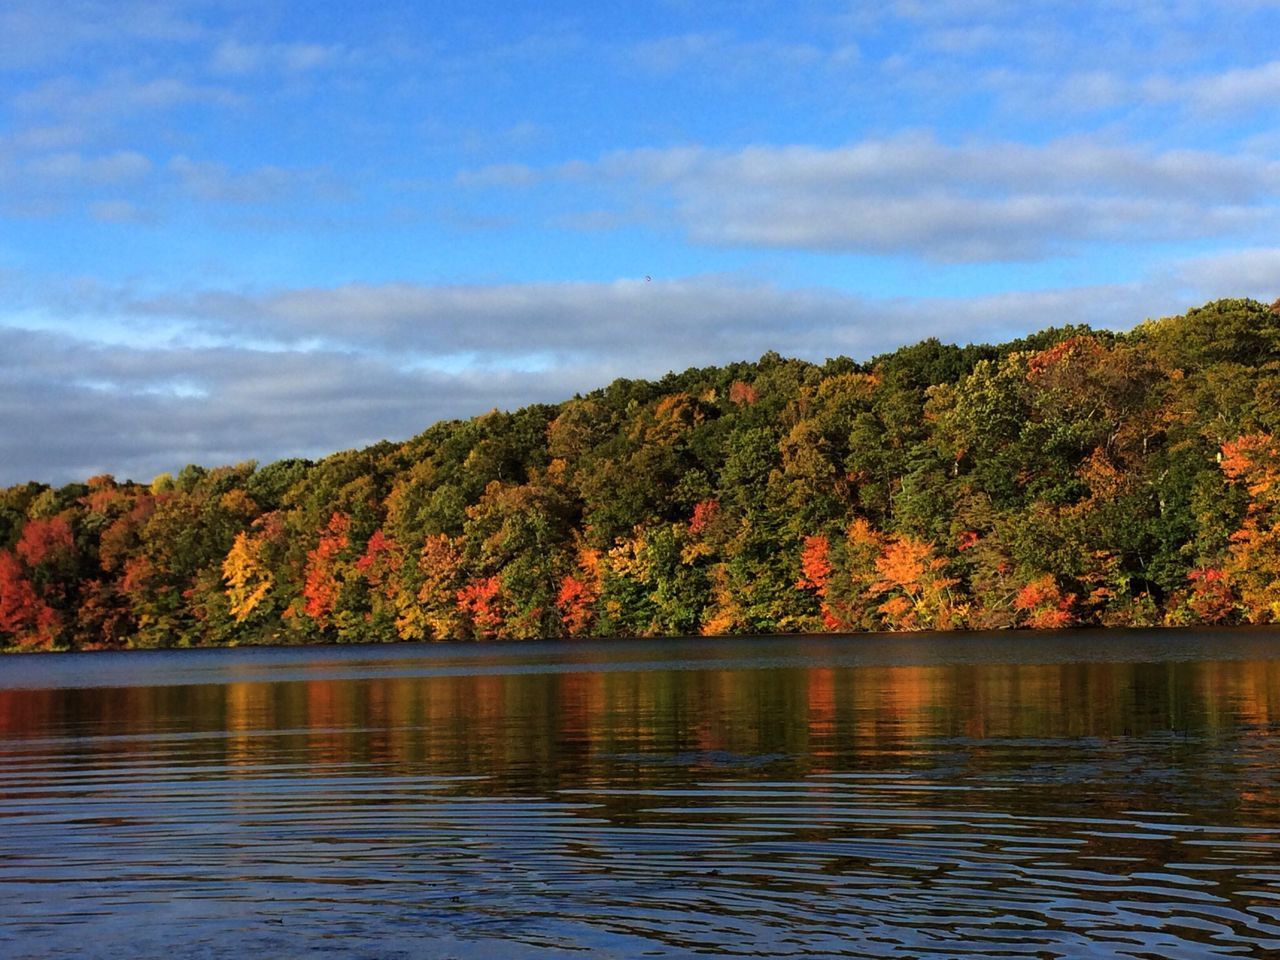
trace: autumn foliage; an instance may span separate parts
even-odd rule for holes
[[[498,576],[491,576],[468,584],[457,592],[458,609],[469,619],[473,632],[477,637],[486,638],[497,636],[503,624],[503,616],[500,609],[501,581]]]
[[[343,582],[342,556],[349,546],[350,519],[336,511],[330,518],[315,547],[308,552],[302,594],[303,612],[322,627],[326,625],[335,608]]]
[[[433,425],[416,438],[310,460],[185,469],[143,484],[102,475],[58,488],[28,482],[0,491],[0,648],[25,650],[249,643],[425,641],[819,631],[888,631],[1257,623],[1280,623],[1280,311],[1253,301],[1227,299],[1119,334],[1079,327],[1050,328],[1009,344],[954,347],[931,339],[864,362],[839,357],[820,365],[767,354],[758,361],[670,374],[659,381],[622,380],[572,400]]]
[[[57,637],[60,624],[58,616],[38,594],[17,557],[7,551],[0,551],[0,634],[7,635],[20,649],[49,649]]]
[[[1055,629],[1070,626],[1075,622],[1073,611],[1076,599],[1075,594],[1063,591],[1050,573],[1033,579],[1019,590],[1013,604],[1015,609],[1022,614],[1022,625],[1035,629]]]

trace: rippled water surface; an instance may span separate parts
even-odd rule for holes
[[[484,957],[1061,957],[1194,958],[1280,954],[1280,634],[1242,633],[681,641],[97,654],[0,658],[0,955],[8,957]]]

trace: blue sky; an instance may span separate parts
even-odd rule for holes
[[[413,434],[437,419],[560,399],[614,379],[779,353],[819,360],[844,353],[861,359],[932,334],[954,342],[997,340],[1066,321],[1122,328],[1220,296],[1280,297],[1280,53],[1280,2],[901,0],[897,2],[539,2],[328,3],[0,0],[0,485],[33,479],[56,483],[104,472],[141,479],[182,466],[306,456]]]

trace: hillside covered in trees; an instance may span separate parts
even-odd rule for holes
[[[55,489],[33,482],[0,491],[0,646],[39,649],[412,640],[1267,622],[1280,618],[1280,305],[1227,299],[1119,334],[1078,327],[1049,329],[1010,344],[955,347],[930,340],[860,364],[842,357],[819,365],[769,354],[758,361],[670,374],[657,382],[623,380],[565,402],[434,425],[413,439],[307,460],[183,470],[142,485],[101,476]]]

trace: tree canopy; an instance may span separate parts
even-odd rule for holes
[[[0,490],[0,644],[12,650],[612,635],[1257,623],[1280,621],[1280,305],[1225,299],[1118,334],[1077,326],[1050,328],[1008,344],[953,346],[931,339],[861,363],[840,357],[819,365],[768,354],[758,361],[672,373],[658,381],[622,380],[567,401],[432,425],[416,438],[308,461],[187,468],[144,484],[101,475],[56,489],[32,482]]]

